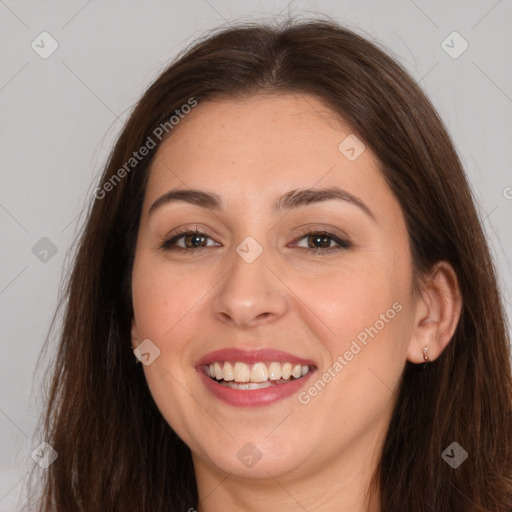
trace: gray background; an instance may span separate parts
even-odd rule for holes
[[[511,147],[512,121],[512,76],[510,64],[512,1],[408,1],[258,1],[194,0],[167,2],[87,1],[49,2],[0,0],[0,112],[0,131],[3,183],[0,193],[0,217],[2,237],[2,263],[0,271],[0,301],[2,320],[0,373],[0,511],[19,510],[28,471],[35,463],[29,455],[41,441],[35,429],[41,409],[40,396],[41,371],[35,372],[36,362],[56,306],[59,284],[70,262],[66,258],[83,217],[80,213],[90,196],[96,179],[129,110],[166,63],[206,29],[235,20],[264,19],[328,15],[386,46],[423,86],[446,123],[469,175],[496,260],[510,318],[511,249],[512,243],[510,225],[512,205]],[[455,30],[469,43],[469,49],[453,60],[440,44]],[[44,30],[50,33],[60,46],[45,60],[30,45]],[[41,253],[48,241],[38,242],[45,236],[57,247],[56,255]],[[460,41],[444,43],[460,50]]]

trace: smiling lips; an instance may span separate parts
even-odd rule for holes
[[[196,367],[205,384],[215,396],[232,405],[241,406],[257,406],[266,405],[290,395],[303,386],[310,374],[316,370],[315,363],[281,351],[264,349],[254,351],[235,349],[225,349],[209,353],[198,361]]]

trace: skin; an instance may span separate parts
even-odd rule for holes
[[[408,237],[401,208],[381,175],[376,158],[368,148],[352,163],[337,147],[353,131],[318,99],[308,95],[288,94],[200,103],[178,126],[158,150],[150,172],[138,235],[132,285],[134,308],[132,346],[149,338],[160,350],[160,356],[143,369],[152,395],[164,417],[192,451],[199,493],[199,512],[228,511],[285,511],[379,510],[376,501],[366,504],[365,494],[385,436],[406,359],[421,364],[425,345],[431,361],[440,355],[454,332],[460,312],[460,296],[454,270],[443,261],[431,271],[419,296],[412,291],[413,271]],[[212,350],[233,347],[253,349],[276,348],[316,362],[320,377],[366,328],[371,326],[397,302],[403,307],[307,405],[299,402],[296,395],[261,408],[235,408],[211,396],[194,369],[198,359]],[[375,220],[354,204],[339,200],[328,200],[277,213],[270,208],[276,198],[293,189],[337,186],[359,197],[373,213]],[[169,190],[195,188],[220,195],[224,209],[217,211],[183,202],[169,203],[147,215],[154,201]],[[158,246],[182,227],[192,232],[206,232],[207,249],[190,248],[187,252],[165,251]],[[339,244],[327,238],[327,252],[318,255],[319,244],[302,232],[325,230],[351,241],[352,247],[333,250]],[[249,235],[261,245],[263,253],[250,265],[234,250]],[[245,467],[236,454],[249,441],[263,454],[254,467]],[[184,247],[185,238],[176,242]]]

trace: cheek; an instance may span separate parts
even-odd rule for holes
[[[190,334],[198,324],[198,302],[202,295],[197,278],[193,272],[183,275],[175,269],[171,270],[169,265],[147,260],[142,256],[135,264],[132,279],[132,293],[137,332],[138,344],[145,339],[149,339],[156,344],[160,351],[159,355],[150,365],[142,367],[152,398],[165,419],[186,443],[193,443],[189,433],[194,431],[193,420],[205,413],[197,408],[195,401],[190,400],[189,382],[193,379],[194,368],[190,364]]]
[[[377,323],[378,330],[383,331],[400,316],[396,310],[405,308],[404,300],[408,295],[409,277],[405,267],[400,276],[392,272],[393,268],[379,261],[371,265],[348,265],[340,266],[331,272],[295,276],[295,282],[289,286],[296,291],[305,307],[304,312],[309,308],[311,316],[316,316],[324,325],[329,344],[333,350],[343,349],[343,340],[356,338],[358,334]],[[400,304],[392,308],[395,303]]]
[[[146,338],[162,343],[167,339],[179,320],[187,311],[191,312],[194,304],[199,298],[197,283],[193,271],[184,276],[168,265],[153,261],[147,261],[143,256],[135,263],[132,279],[132,296],[139,341]]]
[[[327,276],[297,276],[293,288],[307,307],[303,307],[300,315],[309,326],[316,325],[315,337],[323,342],[316,345],[317,354],[324,352],[323,375],[318,375],[330,390],[317,400],[328,410],[338,407],[341,396],[353,412],[360,411],[360,403],[375,404],[376,399],[383,405],[396,389],[404,366],[413,323],[413,310],[410,292],[412,269],[405,258],[398,260],[394,255],[388,259],[376,258],[373,263],[362,266],[356,264],[338,268]],[[316,388],[323,389],[321,382]],[[318,391],[312,390],[314,396]]]

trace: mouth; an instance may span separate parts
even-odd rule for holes
[[[314,367],[309,365],[294,364],[290,362],[282,363],[278,361],[273,361],[269,363],[259,362],[252,364],[241,362],[217,361],[201,367],[204,373],[212,380],[223,386],[239,390],[254,390],[267,388],[273,386],[287,384],[302,378],[310,372]]]
[[[268,405],[276,401],[287,397],[299,391],[316,371],[318,366],[313,362],[281,351],[265,349],[255,350],[225,349],[209,353],[197,362],[196,369],[207,389],[217,398],[231,405],[245,407],[252,407]]]

